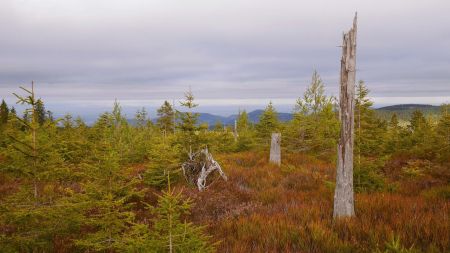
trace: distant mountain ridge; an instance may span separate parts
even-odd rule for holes
[[[387,106],[376,109],[376,110],[381,111],[395,111],[414,110],[439,110],[440,106],[435,106],[427,104],[399,104],[397,105]]]
[[[233,125],[235,120],[238,118],[238,114],[231,115],[227,117],[225,116],[221,116],[208,113],[200,113],[199,120],[200,123],[206,123],[210,126],[214,126],[217,122],[221,121],[220,122],[225,125]],[[248,113],[248,117],[250,122],[254,123],[258,123],[259,122],[259,118],[264,111],[264,110],[259,109]],[[279,120],[283,122],[291,120],[293,118],[293,114],[291,113],[287,113],[279,112],[278,115]]]
[[[231,116],[222,116],[209,113],[199,113],[199,117],[198,120],[200,124],[205,123],[206,123],[211,127],[213,127],[217,122],[221,122],[224,125],[233,125],[238,116],[237,114],[229,115]],[[249,121],[253,123],[257,123],[259,122],[259,118],[264,111],[265,110],[259,109],[253,111],[249,113],[248,114]],[[279,120],[283,122],[291,120],[293,117],[293,113],[289,113],[277,112]],[[132,124],[136,121],[133,119],[128,119],[128,121]],[[155,123],[157,122],[157,118],[153,118],[151,122]]]
[[[397,105],[387,106],[375,109],[375,110],[379,115],[380,117],[388,119],[395,112],[399,118],[404,119],[408,119],[413,111],[418,110],[422,111],[425,115],[436,114],[440,114],[440,106],[436,106],[427,104],[399,104]],[[225,125],[233,125],[235,120],[237,119],[238,115],[232,115],[227,117],[223,116],[216,115],[208,113],[200,113],[199,120],[202,123],[206,123],[211,127],[219,121]],[[260,109],[248,112],[249,121],[253,123],[259,123],[259,118],[264,111],[265,110]],[[278,116],[279,120],[283,122],[290,121],[293,117],[293,113],[278,112]]]
[[[387,106],[375,109],[379,116],[383,118],[388,119],[392,116],[393,113],[396,113],[398,117],[402,119],[409,120],[410,115],[413,111],[418,110],[422,111],[426,115],[436,114],[440,114],[440,106],[436,106],[427,104],[399,104],[397,105]],[[233,125],[235,120],[238,118],[238,115],[236,114],[228,116],[222,116],[209,113],[199,113],[199,123],[206,123],[212,128],[217,122],[221,122],[224,125]],[[249,112],[248,115],[249,121],[253,123],[259,123],[259,118],[264,111],[265,110],[259,109]],[[280,121],[284,122],[292,120],[293,116],[293,113],[278,112],[278,117]],[[133,123],[135,121],[130,118],[129,122]],[[152,119],[153,123],[158,119]]]
[[[376,109],[377,112],[380,117],[386,119],[390,119],[394,113],[396,114],[399,119],[405,120],[409,120],[409,119],[414,111],[418,110],[422,111],[422,113],[429,116],[436,115],[440,114],[440,106],[436,106],[427,104],[397,104],[399,105],[395,105],[383,107]]]

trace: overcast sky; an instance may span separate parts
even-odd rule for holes
[[[401,103],[437,103],[450,102],[450,1],[444,0],[304,1],[270,0],[162,0],[158,1],[146,0],[0,0],[0,97],[14,103],[11,92],[19,92],[18,85],[29,85],[31,80],[36,80],[38,96],[43,98],[48,108],[59,114],[67,112],[83,114],[95,114],[111,105],[115,97],[129,110],[144,106],[152,110],[165,99],[178,101],[183,97],[183,92],[191,88],[200,104],[200,110],[221,114],[231,114],[239,108],[261,108],[271,99],[281,111],[290,111],[296,98],[302,95],[314,69],[323,77],[328,94],[337,95],[340,61],[342,33],[350,28],[354,12],[358,12],[357,78],[365,80],[371,92],[371,96],[378,105]]]

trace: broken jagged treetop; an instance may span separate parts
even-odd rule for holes
[[[338,147],[338,156],[336,176],[336,185],[334,199],[334,210],[333,215],[335,218],[344,217],[349,217],[354,216],[354,203],[353,180],[353,156],[354,134],[354,105],[355,83],[356,55],[357,14],[355,14],[353,26],[349,31],[343,35],[341,66],[340,79],[340,119],[341,123],[340,136]]]

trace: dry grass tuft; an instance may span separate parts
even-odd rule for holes
[[[356,194],[356,208],[357,218],[332,222],[333,190],[329,182],[334,182],[334,165],[324,162],[303,154],[289,154],[284,156],[283,165],[279,168],[268,163],[266,153],[244,153],[223,155],[218,158],[229,177],[229,182],[218,182],[205,192],[199,193],[192,189],[187,189],[187,195],[193,199],[196,204],[191,217],[197,223],[207,225],[214,239],[222,241],[217,252],[373,252],[378,249],[384,250],[386,244],[393,236],[398,237],[405,248],[413,248],[421,251],[438,252],[448,252],[450,245],[449,200],[435,193],[429,189],[447,189],[444,181],[431,178],[432,184],[415,186],[414,193],[424,191],[424,194],[412,194],[404,192],[412,187],[409,180],[400,181],[401,190],[396,193]]]

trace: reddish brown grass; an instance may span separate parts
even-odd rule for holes
[[[193,199],[195,204],[191,218],[197,223],[207,225],[209,233],[217,240],[221,241],[217,252],[372,252],[378,249],[384,249],[386,243],[394,235],[400,237],[403,245],[422,251],[448,251],[450,246],[449,201],[443,198],[427,198],[419,194],[405,194],[404,190],[397,193],[356,194],[356,217],[349,220],[332,221],[333,190],[329,183],[334,181],[334,165],[320,161],[312,157],[302,154],[284,155],[283,165],[279,168],[267,162],[267,153],[250,153],[230,154],[218,157],[229,177],[229,182],[220,181],[214,184],[205,192],[199,193],[194,189],[187,189],[186,194]],[[416,185],[415,193],[420,192],[422,185]],[[399,184],[406,189],[410,189],[409,182],[404,186]]]

